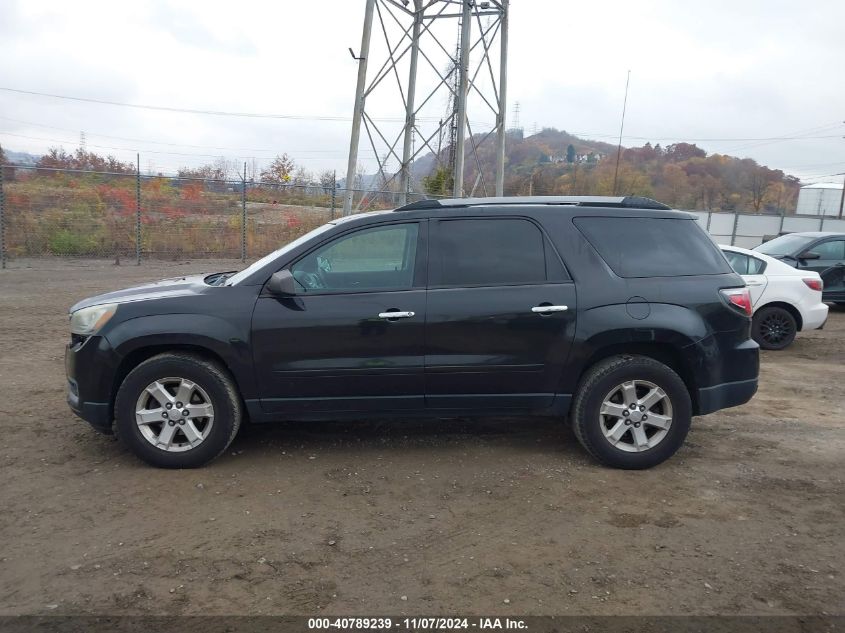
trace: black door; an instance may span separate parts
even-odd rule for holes
[[[548,240],[537,225],[524,218],[487,218],[431,221],[430,278],[426,325],[426,405],[434,409],[494,409],[507,408],[536,409],[551,405],[560,384],[563,369],[574,334],[576,307],[575,288]]]
[[[312,411],[358,411],[415,408],[424,406],[423,340],[426,304],[425,276],[426,222],[405,222],[366,228],[347,233],[311,251],[289,267],[301,291],[293,298],[281,299],[264,294],[258,299],[253,317],[253,353],[263,409],[268,412],[297,414]]]
[[[818,259],[799,259],[798,267],[802,269],[813,270],[819,273],[824,283],[823,298],[830,301],[845,301],[845,238],[833,238],[818,242],[807,250],[818,255]]]

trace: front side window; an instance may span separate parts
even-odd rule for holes
[[[544,236],[536,225],[524,219],[467,219],[463,220],[444,220],[439,223],[438,238],[440,274],[439,285],[448,286],[488,286],[495,285],[545,283],[547,278]]]
[[[291,266],[291,272],[303,292],[396,290],[413,288],[419,228],[417,222],[364,229],[341,237],[308,254]]]
[[[818,244],[810,249],[813,252],[818,254],[820,259],[825,260],[841,260],[845,259],[845,241],[841,240],[832,240]]]

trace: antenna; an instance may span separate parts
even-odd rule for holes
[[[83,152],[86,151],[87,144],[86,141],[86,134],[84,131],[80,131],[80,136],[79,147]]]
[[[513,122],[512,127],[517,130],[520,129],[520,101],[516,101],[514,107],[513,118]]]
[[[627,104],[628,91],[631,71],[628,69],[625,91],[621,121],[619,139],[613,185],[613,195],[617,195],[617,189],[618,175],[621,155],[622,141],[626,108]]]

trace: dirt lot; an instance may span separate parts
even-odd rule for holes
[[[685,447],[667,464],[646,472],[613,471],[594,465],[559,421],[534,419],[281,425],[248,429],[223,457],[204,469],[184,472],[155,470],[140,463],[111,438],[97,434],[71,414],[64,401],[63,347],[68,338],[67,309],[76,299],[141,280],[218,268],[209,262],[93,266],[57,261],[0,273],[0,423],[3,484],[0,495],[0,613],[195,614],[455,614],[798,614],[845,613],[845,465],[845,311],[834,309],[825,330],[802,334],[790,351],[764,354],[761,391],[749,405],[697,419]]]

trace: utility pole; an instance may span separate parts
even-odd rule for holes
[[[413,133],[415,125],[415,98],[417,71],[420,42],[420,33],[423,19],[422,0],[414,0],[414,18],[412,32],[409,75],[407,91],[402,163],[400,169],[402,173],[401,186],[403,204],[408,204],[411,184],[411,161],[413,138]]]
[[[613,195],[617,195],[617,189],[618,175],[621,157],[622,141],[624,126],[624,122],[626,110],[629,84],[631,71],[629,70],[627,74],[625,93],[623,104],[623,108],[620,129],[619,139],[613,185]]]
[[[461,27],[459,73],[459,82],[458,93],[456,98],[457,134],[455,151],[456,153],[453,196],[458,198],[463,196],[463,187],[465,156],[465,142],[467,123],[466,103],[469,84],[469,54],[472,4],[471,0],[462,0],[463,12],[461,20]]]
[[[845,209],[845,179],[843,179],[843,189],[840,202],[840,206],[838,216],[839,220],[843,218],[843,212]],[[845,123],[845,121],[842,122]]]
[[[497,135],[495,186],[495,195],[499,197],[503,196],[506,129],[506,111],[507,69],[508,25],[509,0],[502,0],[502,22],[500,38],[500,70],[498,102]]]
[[[358,148],[361,124],[364,112],[365,86],[373,17],[375,0],[366,0],[364,24],[362,34],[361,48],[357,57],[350,51],[354,59],[358,60],[358,72],[348,161],[346,187],[343,210],[343,216],[351,213],[354,194],[354,182],[358,159]]]

